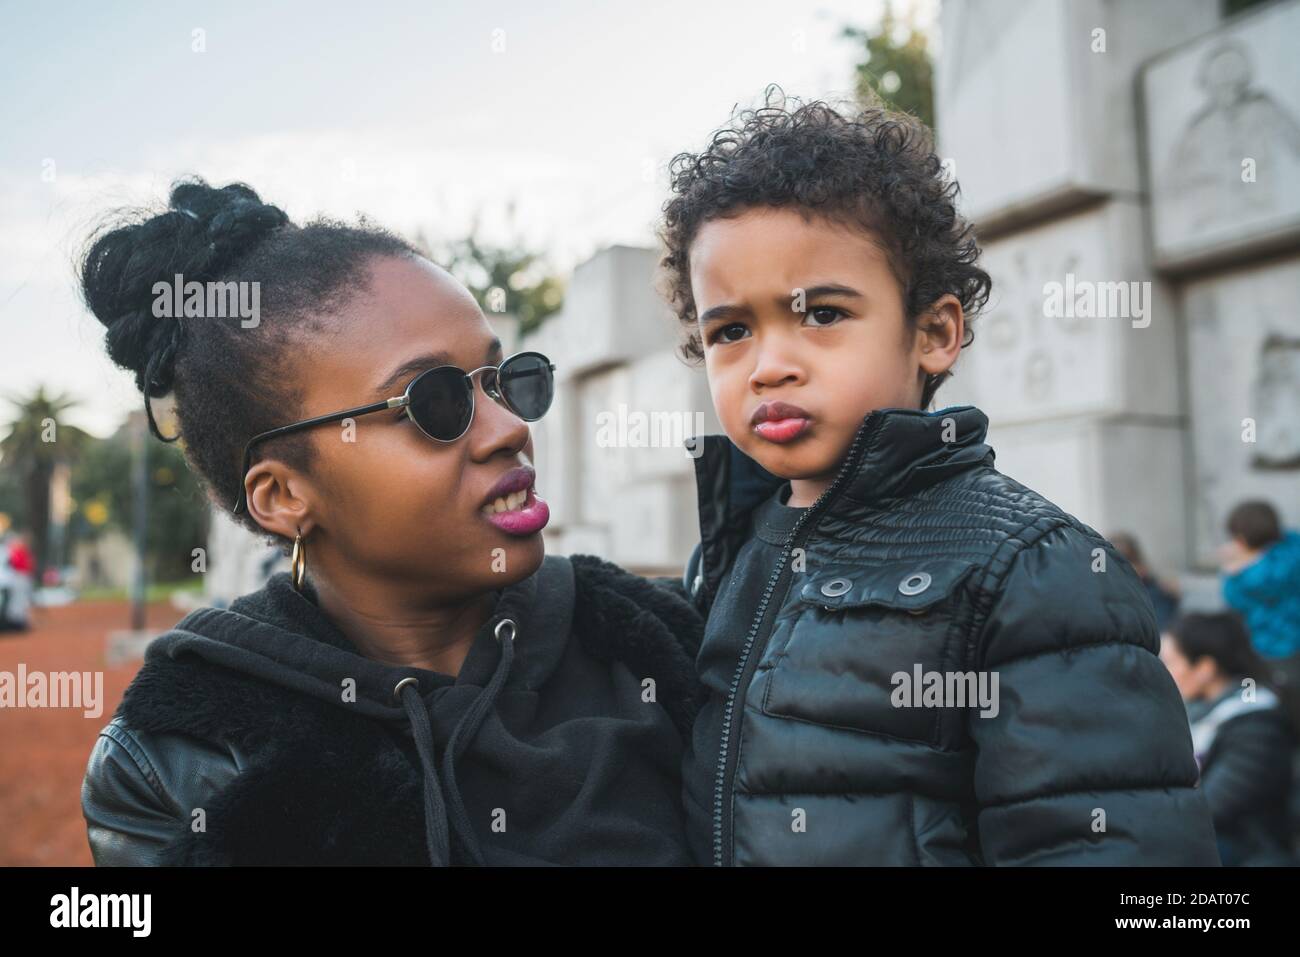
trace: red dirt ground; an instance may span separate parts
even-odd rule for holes
[[[103,671],[102,715],[89,719],[77,708],[0,708],[0,842],[0,866],[29,865],[92,865],[80,803],[80,788],[89,754],[100,729],[111,719],[125,689],[141,663],[138,659],[110,668],[104,664],[109,632],[130,628],[129,606],[126,602],[96,601],[49,609],[34,609],[34,627],[28,632],[0,632],[0,670],[16,674],[20,663],[25,664],[28,672]],[[149,606],[147,620],[149,629],[162,631],[179,621],[185,613],[165,602]]]

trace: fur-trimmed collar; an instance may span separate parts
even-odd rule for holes
[[[684,863],[678,804],[680,751],[699,702],[693,662],[703,624],[683,595],[589,556],[548,558],[536,575],[504,590],[456,679],[421,669],[393,668],[359,655],[316,604],[314,592],[296,593],[284,572],[227,610],[200,609],[153,643],[118,712],[130,728],[231,744],[250,757],[250,765],[203,807],[206,830],[185,829],[168,850],[168,863],[427,864],[421,797],[423,788],[409,718],[391,692],[401,678],[416,677],[438,751],[501,660],[493,629],[505,617],[516,621],[515,661],[489,716],[457,766],[460,787],[490,863]],[[496,810],[510,822],[497,833],[488,815]]]

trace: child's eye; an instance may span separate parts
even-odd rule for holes
[[[745,337],[749,330],[743,325],[739,323],[731,323],[716,328],[707,340],[711,344],[717,342],[734,342]]]
[[[808,311],[807,315],[813,325],[824,326],[830,325],[847,315],[845,311],[839,308],[831,306],[816,306]]]

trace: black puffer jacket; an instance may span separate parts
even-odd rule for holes
[[[681,754],[698,699],[691,660],[699,641],[700,619],[674,580],[667,589],[590,556],[547,557],[538,573],[500,592],[492,617],[479,631],[458,677],[364,658],[318,606],[310,580],[300,595],[283,572],[227,609],[200,608],[152,643],[113,720],[104,728],[90,756],[81,796],[90,845],[97,865],[612,864],[689,864],[679,803]]]
[[[708,620],[700,662],[714,641],[745,639],[700,713],[686,766],[688,827],[696,858],[716,864],[1001,864],[1218,865],[1210,815],[1200,791],[1184,707],[1157,654],[1158,637],[1151,605],[1133,569],[1098,533],[995,469],[983,412],[968,406],[935,411],[883,410],[867,416],[834,483],[790,532],[754,607],[727,621]],[[711,606],[750,533],[748,513],[781,485],[721,436],[707,436],[696,460],[702,542],[686,574],[702,610]],[[931,674],[982,673],[998,677],[996,714],[922,694]],[[920,672],[913,706],[895,706],[901,689]]]
[[[1233,866],[1293,866],[1289,812],[1293,750],[1297,741],[1278,696],[1268,688],[1258,687],[1250,698],[1242,694],[1242,682],[1235,678],[1225,692],[1213,701],[1198,701],[1188,706],[1193,744],[1201,769],[1201,788],[1211,809],[1223,864]]]

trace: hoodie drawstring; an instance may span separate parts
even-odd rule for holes
[[[443,796],[434,769],[433,743],[429,719],[419,692],[417,679],[407,677],[395,687],[395,693],[399,694],[410,720],[417,750],[423,771],[423,790],[426,842],[431,866],[447,866],[450,862],[449,833]]]
[[[451,837],[456,836],[472,864],[483,866],[484,858],[455,780],[454,763],[474,737],[505,683],[513,660],[516,625],[512,619],[505,618],[496,625],[494,633],[501,647],[501,656],[488,684],[476,697],[454,728],[444,751],[442,773],[447,782],[446,797],[439,781],[430,719],[415,678],[405,678],[395,686],[394,695],[399,697],[409,717],[423,775],[423,792],[426,841],[431,866],[448,866],[451,862]],[[448,820],[448,804],[452,810]],[[508,639],[502,636],[508,630]]]

